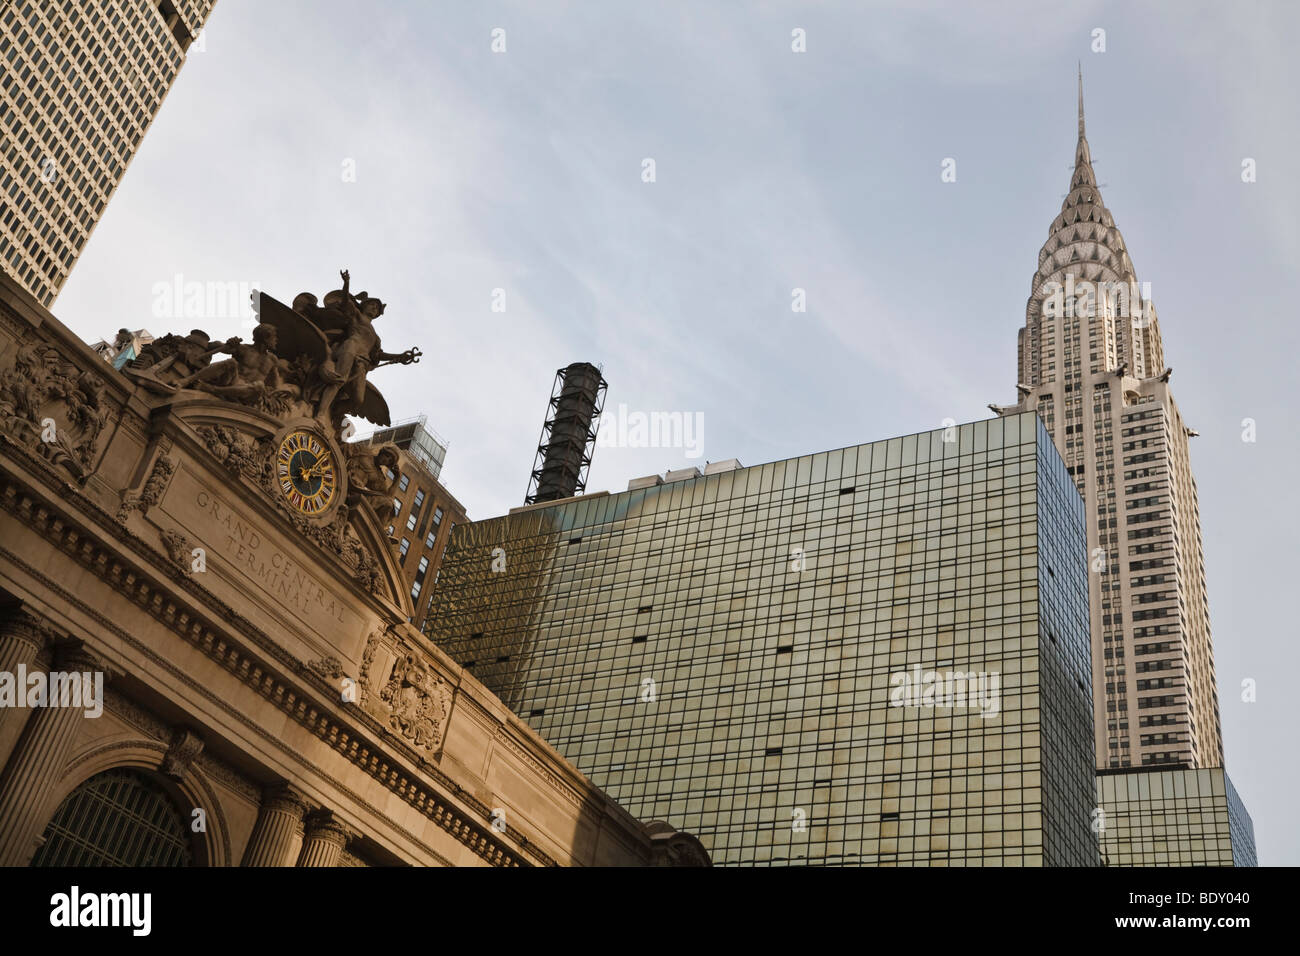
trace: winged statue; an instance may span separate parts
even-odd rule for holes
[[[351,293],[349,271],[341,270],[342,287],[326,294],[322,303],[311,292],[300,293],[289,306],[262,292],[252,294],[258,321],[250,344],[237,337],[214,343],[205,331],[195,329],[188,336],[166,335],[144,347],[141,355],[124,366],[121,372],[149,391],[170,396],[187,390],[203,392],[229,402],[251,406],[276,416],[295,415],[319,418],[340,429],[344,414],[359,417],[383,427],[391,424],[390,412],[381,392],[367,381],[368,372],[387,364],[415,364],[422,355],[417,347],[396,354],[384,351],[374,324],[386,310],[383,302],[365,292]],[[213,361],[220,352],[230,357]]]
[[[315,415],[337,422],[347,413],[385,427],[391,423],[388,407],[381,393],[366,380],[369,371],[387,364],[413,364],[422,356],[418,347],[397,354],[384,351],[373,323],[384,313],[385,303],[363,292],[353,295],[350,290],[350,274],[342,270],[343,288],[330,292],[320,304],[314,294],[305,291],[294,298],[291,308],[268,296],[260,296],[260,321],[275,327],[278,334],[277,354],[288,366],[291,378],[303,387],[303,399],[315,402]]]

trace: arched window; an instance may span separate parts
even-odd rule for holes
[[[43,833],[43,840],[31,862],[34,867],[82,866],[167,867],[195,865],[191,837],[185,818],[156,776],[136,769],[120,768],[101,772],[79,785],[60,805]]]

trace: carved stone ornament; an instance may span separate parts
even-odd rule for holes
[[[264,477],[269,481],[270,475],[269,450],[270,442],[264,439],[257,440],[231,427],[218,425],[199,427],[198,432],[215,458],[234,474],[256,479]]]
[[[367,703],[371,695],[371,678],[370,673],[376,653],[380,645],[383,634],[382,630],[376,629],[369,636],[364,650],[358,682],[360,691],[359,701],[363,706]]]
[[[380,694],[380,700],[390,708],[388,723],[391,728],[418,748],[432,752],[440,747],[444,736],[451,700],[451,690],[446,681],[434,673],[413,654],[407,653],[397,659],[390,679]]]
[[[157,458],[149,477],[138,495],[125,495],[116,518],[119,523],[125,523],[131,510],[139,510],[143,514],[147,514],[149,508],[157,504],[166,488],[176,468],[176,462],[165,454]]]
[[[19,345],[12,366],[0,372],[0,430],[16,442],[39,454],[53,465],[64,469],[80,481],[84,481],[93,465],[100,436],[109,414],[103,396],[103,384],[94,371],[79,372],[76,366],[64,360],[54,348],[39,343]]]
[[[139,499],[141,510],[147,513],[148,508],[158,503],[176,467],[175,462],[169,457],[161,454],[155,463],[149,478],[146,482]]]
[[[47,623],[41,616],[18,607],[14,607],[0,613],[0,637],[29,644],[37,653],[52,643],[58,637],[58,632]]]
[[[273,325],[259,323],[254,330],[251,344],[237,337],[212,345],[206,332],[195,330],[185,337],[164,336],[156,349],[145,348],[140,359],[131,363],[123,373],[149,391],[169,395],[186,389],[204,392],[226,401],[251,407],[272,415],[288,414],[301,395],[298,387],[284,378],[285,363],[276,355],[277,331]],[[212,357],[224,352],[231,357],[213,363]]]
[[[178,567],[181,574],[189,576],[191,572],[192,550],[188,539],[184,535],[169,529],[160,532],[160,536],[164,549],[168,556]]]
[[[213,352],[209,335],[201,329],[195,329],[185,336],[169,333],[153,340],[142,348],[139,356],[127,364],[125,370],[138,380],[144,381],[138,374],[147,370],[154,381],[179,381],[209,366]]]
[[[322,658],[308,661],[307,666],[314,672],[327,679],[336,679],[343,675],[342,663],[337,657],[327,656]]]
[[[712,864],[707,852],[698,838],[691,834],[677,830],[665,821],[651,821],[644,826],[650,837],[652,854],[651,865],[658,867],[711,867]]]
[[[165,775],[178,779],[183,778],[191,765],[204,748],[204,741],[195,734],[187,730],[180,730],[175,735],[158,770]]]
[[[353,507],[368,506],[373,510],[382,528],[392,515],[392,502],[400,477],[399,447],[392,443],[386,443],[377,447],[352,441],[344,445],[347,456],[348,490],[348,501]]]

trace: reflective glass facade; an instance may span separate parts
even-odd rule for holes
[[[1090,820],[1095,801],[1085,535],[1082,500],[1038,417],[1026,413],[615,494],[594,494],[458,527],[449,544],[429,618],[428,633],[608,793],[640,819],[662,819],[698,835],[717,865],[1093,865],[1100,856]]]
[[[1097,778],[1098,803],[1105,815],[1101,837],[1104,863],[1114,866],[1257,866],[1252,822],[1223,768],[1101,773]]]

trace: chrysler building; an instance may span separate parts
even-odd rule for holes
[[[1040,251],[1018,344],[1018,404],[992,407],[999,415],[1035,409],[1049,430],[1086,502],[1097,766],[1100,770],[1168,764],[1197,768],[1222,766],[1222,746],[1196,486],[1190,466],[1189,439],[1197,434],[1185,424],[1170,388],[1155,307],[1140,285],[1123,239],[1099,193],[1086,136],[1080,74],[1077,147],[1070,189]]]

